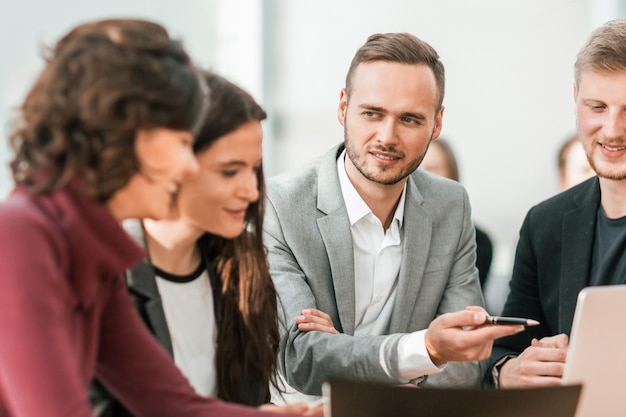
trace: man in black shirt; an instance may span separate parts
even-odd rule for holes
[[[626,279],[626,259],[623,255],[626,243],[626,19],[619,19],[607,23],[595,30],[578,54],[575,66],[574,93],[576,108],[578,134],[590,164],[598,175],[537,205],[528,212],[521,229],[508,299],[502,315],[526,317],[538,320],[541,324],[524,332],[496,341],[485,378],[486,385],[507,388],[511,387],[560,385],[577,297],[582,288],[592,285],[623,284]]]

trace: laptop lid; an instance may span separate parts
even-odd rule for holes
[[[563,383],[583,383],[583,389],[576,417],[617,416],[626,413],[626,394],[622,385],[626,374],[626,331],[624,324],[626,317],[626,285],[586,287],[579,294],[576,307],[563,378]]]
[[[325,406],[325,416],[338,417],[465,417],[573,417],[579,397],[581,385],[574,385],[543,388],[498,390],[420,388],[341,380],[333,380],[323,385],[324,396],[330,399]]]

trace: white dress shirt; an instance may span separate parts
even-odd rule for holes
[[[388,334],[391,315],[396,296],[399,272],[402,259],[403,222],[406,191],[406,183],[403,190],[390,227],[385,232],[382,222],[375,216],[354,187],[347,175],[345,168],[345,149],[337,160],[337,167],[341,189],[350,221],[354,252],[355,290],[355,336],[366,335],[381,335]],[[399,363],[399,376],[406,382],[430,374],[439,372],[443,369],[433,364],[427,351],[424,340],[426,329],[402,336],[398,345]],[[384,344],[380,353],[380,363],[385,368],[385,362],[382,357]]]

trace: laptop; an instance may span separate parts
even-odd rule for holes
[[[582,385],[574,385],[539,388],[498,390],[434,388],[423,388],[387,385],[378,383],[349,381],[345,380],[334,380],[323,384],[323,393],[328,400],[325,404],[324,416],[337,417],[551,417],[573,417],[575,412]],[[596,417],[605,417],[598,413]]]
[[[617,416],[626,414],[626,394],[622,385],[626,374],[626,329],[624,324],[626,319],[626,285],[586,287],[579,294],[576,307],[563,378],[564,383],[583,384],[580,403],[575,417]]]

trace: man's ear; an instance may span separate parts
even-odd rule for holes
[[[342,88],[340,95],[337,113],[339,123],[343,126],[345,126],[345,122],[347,107],[347,93],[345,88]]]
[[[431,136],[431,140],[436,140],[439,136],[441,132],[442,128],[442,120],[445,107],[442,105],[438,112],[438,113],[435,118],[435,125]]]

